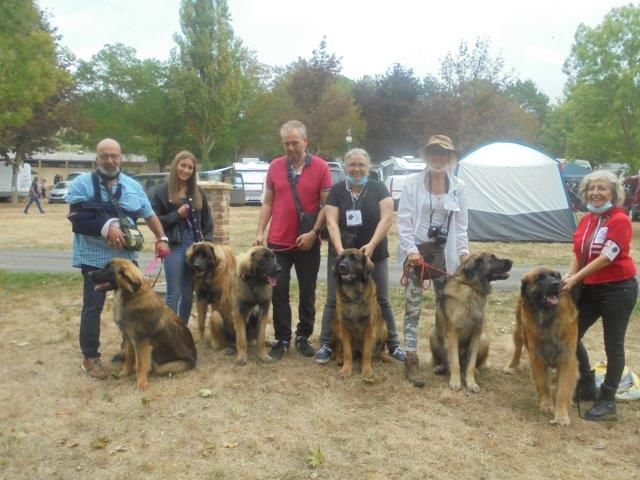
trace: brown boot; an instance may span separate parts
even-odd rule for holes
[[[84,372],[92,379],[97,380],[103,380],[108,379],[109,373],[102,365],[99,357],[92,358],[86,357],[83,361],[81,367]]]
[[[405,370],[407,379],[416,387],[424,387],[426,383],[424,376],[419,367],[419,361],[418,356],[416,352],[406,352],[406,358],[405,362],[406,370]]]

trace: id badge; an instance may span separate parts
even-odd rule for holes
[[[362,226],[363,222],[362,221],[362,214],[360,210],[346,210],[346,226],[351,227]]]

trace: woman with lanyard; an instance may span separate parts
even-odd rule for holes
[[[404,334],[406,357],[406,376],[415,387],[425,386],[425,379],[419,367],[419,359],[417,353],[418,328],[423,294],[423,281],[432,279],[437,303],[441,296],[447,273],[452,273],[469,254],[467,231],[468,219],[464,193],[464,182],[450,173],[457,160],[457,153],[450,139],[443,135],[433,135],[420,150],[427,167],[421,172],[410,176],[405,182],[397,214],[397,224],[399,240],[398,251],[398,261],[403,267],[406,276]]]
[[[185,259],[185,251],[195,242],[213,240],[213,222],[204,192],[197,185],[196,157],[188,151],[181,151],[173,159],[168,180],[157,188],[151,203],[154,210],[159,218],[166,233],[172,254],[165,258],[165,266],[166,288],[165,303],[177,313],[182,321],[186,325],[191,314],[194,287],[192,273]]]
[[[357,148],[349,151],[345,156],[346,181],[335,184],[330,191],[324,208],[330,239],[327,267],[327,298],[323,314],[320,338],[321,348],[316,352],[315,359],[317,363],[328,363],[332,355],[331,334],[331,323],[336,306],[336,280],[332,273],[332,268],[338,255],[346,248],[358,248],[370,258],[374,265],[373,279],[376,285],[377,297],[388,331],[387,347],[394,358],[404,362],[405,356],[399,344],[394,317],[389,299],[388,262],[389,256],[387,234],[393,222],[393,201],[388,190],[383,182],[369,180],[370,157],[365,150]]]
[[[563,279],[563,290],[568,291],[577,286],[580,290],[578,326],[578,342],[577,355],[579,363],[580,378],[577,388],[578,400],[598,400],[585,414],[585,419],[594,421],[611,420],[616,418],[615,394],[618,388],[625,363],[624,341],[629,320],[637,299],[638,289],[635,264],[630,255],[630,246],[632,235],[632,226],[627,213],[619,206],[623,201],[623,191],[620,181],[613,173],[602,170],[586,175],[579,186],[579,194],[590,212],[582,218],[573,236],[573,256],[568,272]],[[588,354],[581,340],[585,333],[601,317],[607,363],[606,374],[598,395],[594,373],[591,369]]]

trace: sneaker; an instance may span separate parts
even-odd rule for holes
[[[104,380],[109,377],[109,373],[102,365],[99,357],[94,357],[92,358],[84,358],[81,367],[84,372],[92,379],[97,380]]]
[[[399,346],[396,346],[391,353],[391,356],[398,361],[404,363],[406,359],[406,354],[403,349]]]
[[[278,340],[274,346],[270,349],[269,356],[276,360],[280,360],[289,349],[289,342],[280,340]]]
[[[309,342],[308,339],[302,336],[298,336],[295,341],[295,345],[300,354],[306,357],[310,357],[314,355],[315,351]]]
[[[315,353],[315,361],[320,364],[325,364],[329,362],[331,358],[332,354],[332,350],[330,344],[323,344],[321,348]]]

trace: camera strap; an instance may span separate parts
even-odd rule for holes
[[[299,220],[304,212],[302,207],[295,183],[295,173],[293,169],[291,161],[287,158],[287,177],[291,192],[291,193],[298,215]]]
[[[121,206],[116,198],[112,193],[110,188],[105,181],[100,182],[105,188],[105,190],[110,201],[118,215],[121,224],[132,228],[134,227],[126,216]],[[118,184],[116,194],[118,198],[121,196],[121,184]]]
[[[434,225],[432,223],[434,212],[432,204],[431,179],[430,173],[431,172],[427,171],[429,191],[430,218],[429,223],[429,229]],[[446,231],[448,232],[450,224],[451,218],[451,211],[445,209],[446,213],[445,212],[446,226]],[[449,186],[448,174],[445,178],[446,178],[446,194],[448,194]]]

